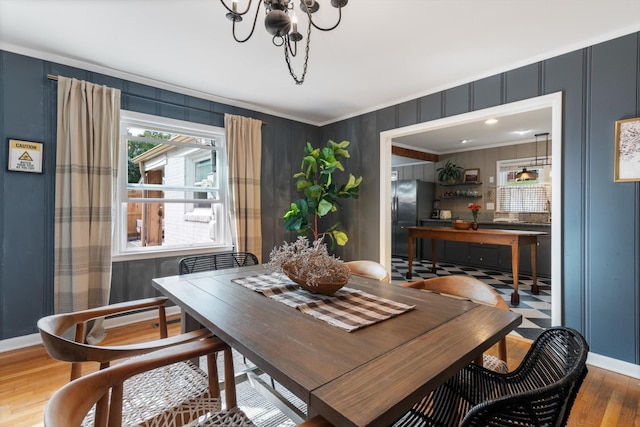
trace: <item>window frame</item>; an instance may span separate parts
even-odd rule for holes
[[[121,127],[118,145],[118,159],[116,185],[113,198],[114,202],[112,236],[112,260],[117,261],[175,256],[223,251],[229,251],[233,249],[232,236],[230,225],[228,186],[226,161],[225,128],[140,113],[121,109],[120,123]],[[127,192],[128,188],[128,147],[127,140],[131,138],[127,134],[127,126],[133,126],[165,133],[175,133],[190,136],[219,140],[221,145],[210,149],[217,151],[217,158],[218,190],[220,194],[220,202],[213,202],[211,206],[220,205],[224,216],[222,230],[221,243],[197,243],[185,245],[134,247],[127,246],[127,203],[139,202],[140,198],[129,199]],[[185,198],[184,202],[180,201],[165,202],[162,203],[184,203],[186,215],[189,206],[194,207],[194,200]],[[189,146],[188,143],[169,143],[170,145]],[[194,147],[200,150],[205,147]]]

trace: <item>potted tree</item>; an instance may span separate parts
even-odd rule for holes
[[[295,188],[304,196],[292,202],[284,217],[286,231],[295,231],[301,235],[310,235],[315,241],[329,235],[332,249],[337,245],[345,245],[348,240],[347,234],[340,228],[339,221],[324,230],[319,230],[319,219],[338,210],[341,205],[340,199],[357,198],[362,177],[357,178],[350,173],[347,180],[343,185],[337,184],[334,175],[337,171],[345,171],[340,159],[351,158],[346,148],[350,145],[350,141],[343,141],[339,143],[329,140],[324,148],[315,148],[307,141],[300,171],[293,176],[297,179]]]
[[[438,173],[437,177],[440,182],[447,183],[451,184],[456,182],[460,179],[462,174],[463,168],[454,164],[451,160],[447,160],[444,165],[436,169]]]

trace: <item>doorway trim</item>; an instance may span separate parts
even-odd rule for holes
[[[516,113],[551,107],[552,125],[551,131],[553,167],[552,192],[552,202],[553,212],[551,224],[551,260],[552,302],[551,319],[552,325],[561,325],[562,294],[561,290],[562,278],[562,147],[562,91],[550,94],[448,117],[431,121],[385,131],[380,133],[380,195],[380,245],[379,250],[380,262],[391,272],[391,156],[391,148],[393,139],[440,128],[448,127],[496,116]]]

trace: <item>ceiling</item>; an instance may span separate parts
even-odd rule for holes
[[[336,30],[329,32],[312,31],[308,74],[303,85],[295,85],[287,70],[282,49],[274,46],[262,23],[262,11],[253,37],[244,44],[235,43],[231,34],[231,22],[225,18],[226,11],[218,0],[0,0],[0,49],[74,66],[204,98],[318,125],[322,125],[412,99],[640,30],[640,0],[351,0],[343,10],[342,22]],[[337,13],[326,0],[319,0],[322,7],[317,16],[319,22],[327,26]],[[239,33],[248,34],[248,26],[238,26]],[[294,66],[301,75],[301,64],[294,58]],[[248,0],[238,0],[239,8],[245,7]],[[300,26],[305,27],[305,21],[299,12]]]
[[[507,145],[511,145],[536,141],[536,134],[538,134],[537,142],[541,143],[546,139],[542,134],[547,133],[551,134],[552,128],[552,107],[548,107],[529,111],[498,115],[489,114],[481,119],[461,124],[457,124],[445,127],[438,127],[409,136],[393,138],[393,145],[399,146],[438,155],[474,150]],[[413,159],[393,155],[392,166],[398,166],[420,163]],[[487,119],[495,119],[496,123],[485,123]]]

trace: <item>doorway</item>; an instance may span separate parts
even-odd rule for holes
[[[380,204],[379,208],[380,222],[380,261],[389,271],[391,267],[391,148],[394,138],[404,137],[421,133],[431,130],[459,125],[492,117],[501,116],[545,108],[551,108],[551,124],[552,156],[554,164],[552,184],[552,204],[554,212],[551,222],[551,281],[557,286],[552,286],[552,325],[561,324],[562,291],[562,266],[561,262],[562,230],[561,214],[562,210],[562,178],[562,92],[551,94],[480,110],[445,118],[400,128],[388,130],[380,133]]]

